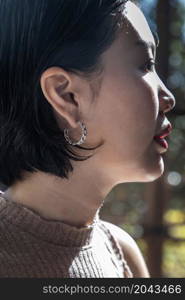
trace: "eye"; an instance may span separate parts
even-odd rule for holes
[[[151,72],[155,71],[156,62],[152,59],[151,59],[148,61],[147,62],[143,67],[142,70],[145,72]]]

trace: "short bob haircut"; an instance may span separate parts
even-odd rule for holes
[[[123,11],[126,0],[0,0],[0,18],[1,22],[0,31],[0,182],[6,186],[11,186],[16,180],[24,180],[22,171],[34,172],[41,171],[68,179],[68,173],[74,171],[70,160],[85,160],[92,156],[77,156],[73,150],[74,146],[68,145],[56,120],[52,107],[44,97],[40,84],[40,76],[48,67],[58,66],[67,71],[72,72],[90,80],[100,75],[102,71],[101,55],[113,42],[116,38],[123,20]],[[93,148],[76,147],[86,150],[97,149],[101,144]]]

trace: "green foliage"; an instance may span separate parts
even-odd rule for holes
[[[175,242],[167,240],[164,244],[163,261],[163,271],[164,277],[171,278],[169,277],[176,278],[184,278],[185,276],[185,242]]]
[[[175,209],[170,209],[165,213],[164,217],[164,221],[167,223],[172,224],[181,223],[185,223],[185,210],[183,211]]]

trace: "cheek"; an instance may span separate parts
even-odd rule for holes
[[[144,152],[150,145],[153,139],[154,134],[156,130],[156,126],[159,107],[157,93],[157,89],[151,77],[147,76],[145,78],[133,72],[125,72],[125,74],[118,73],[118,69],[114,74],[116,76],[107,76],[104,81],[97,103],[96,112],[96,124],[100,124],[98,126],[97,135],[105,139],[108,145],[116,151],[123,153],[123,151],[129,157],[137,154],[138,155]]]
[[[125,137],[136,138],[140,141],[142,137],[149,135],[153,135],[155,129],[157,116],[158,112],[158,105],[156,96],[152,88],[145,82],[140,80],[136,80],[132,81],[130,80],[122,84],[117,82],[109,89],[109,93],[106,93],[104,104],[104,123],[103,127],[110,131],[111,129]]]
[[[153,76],[147,77],[135,76],[135,78],[133,78],[132,82],[128,82],[127,96],[125,100],[126,100],[128,107],[129,105],[130,100],[132,100],[132,108],[136,118],[138,114],[138,118],[142,115],[142,111],[145,118],[156,120],[158,113],[159,108],[159,104],[157,92],[157,87],[155,82],[152,77]]]

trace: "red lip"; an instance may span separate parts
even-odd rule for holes
[[[158,134],[154,136],[155,140],[157,138],[158,139],[162,139],[166,137],[171,133],[172,129],[172,125],[169,123],[167,127],[164,129]]]

